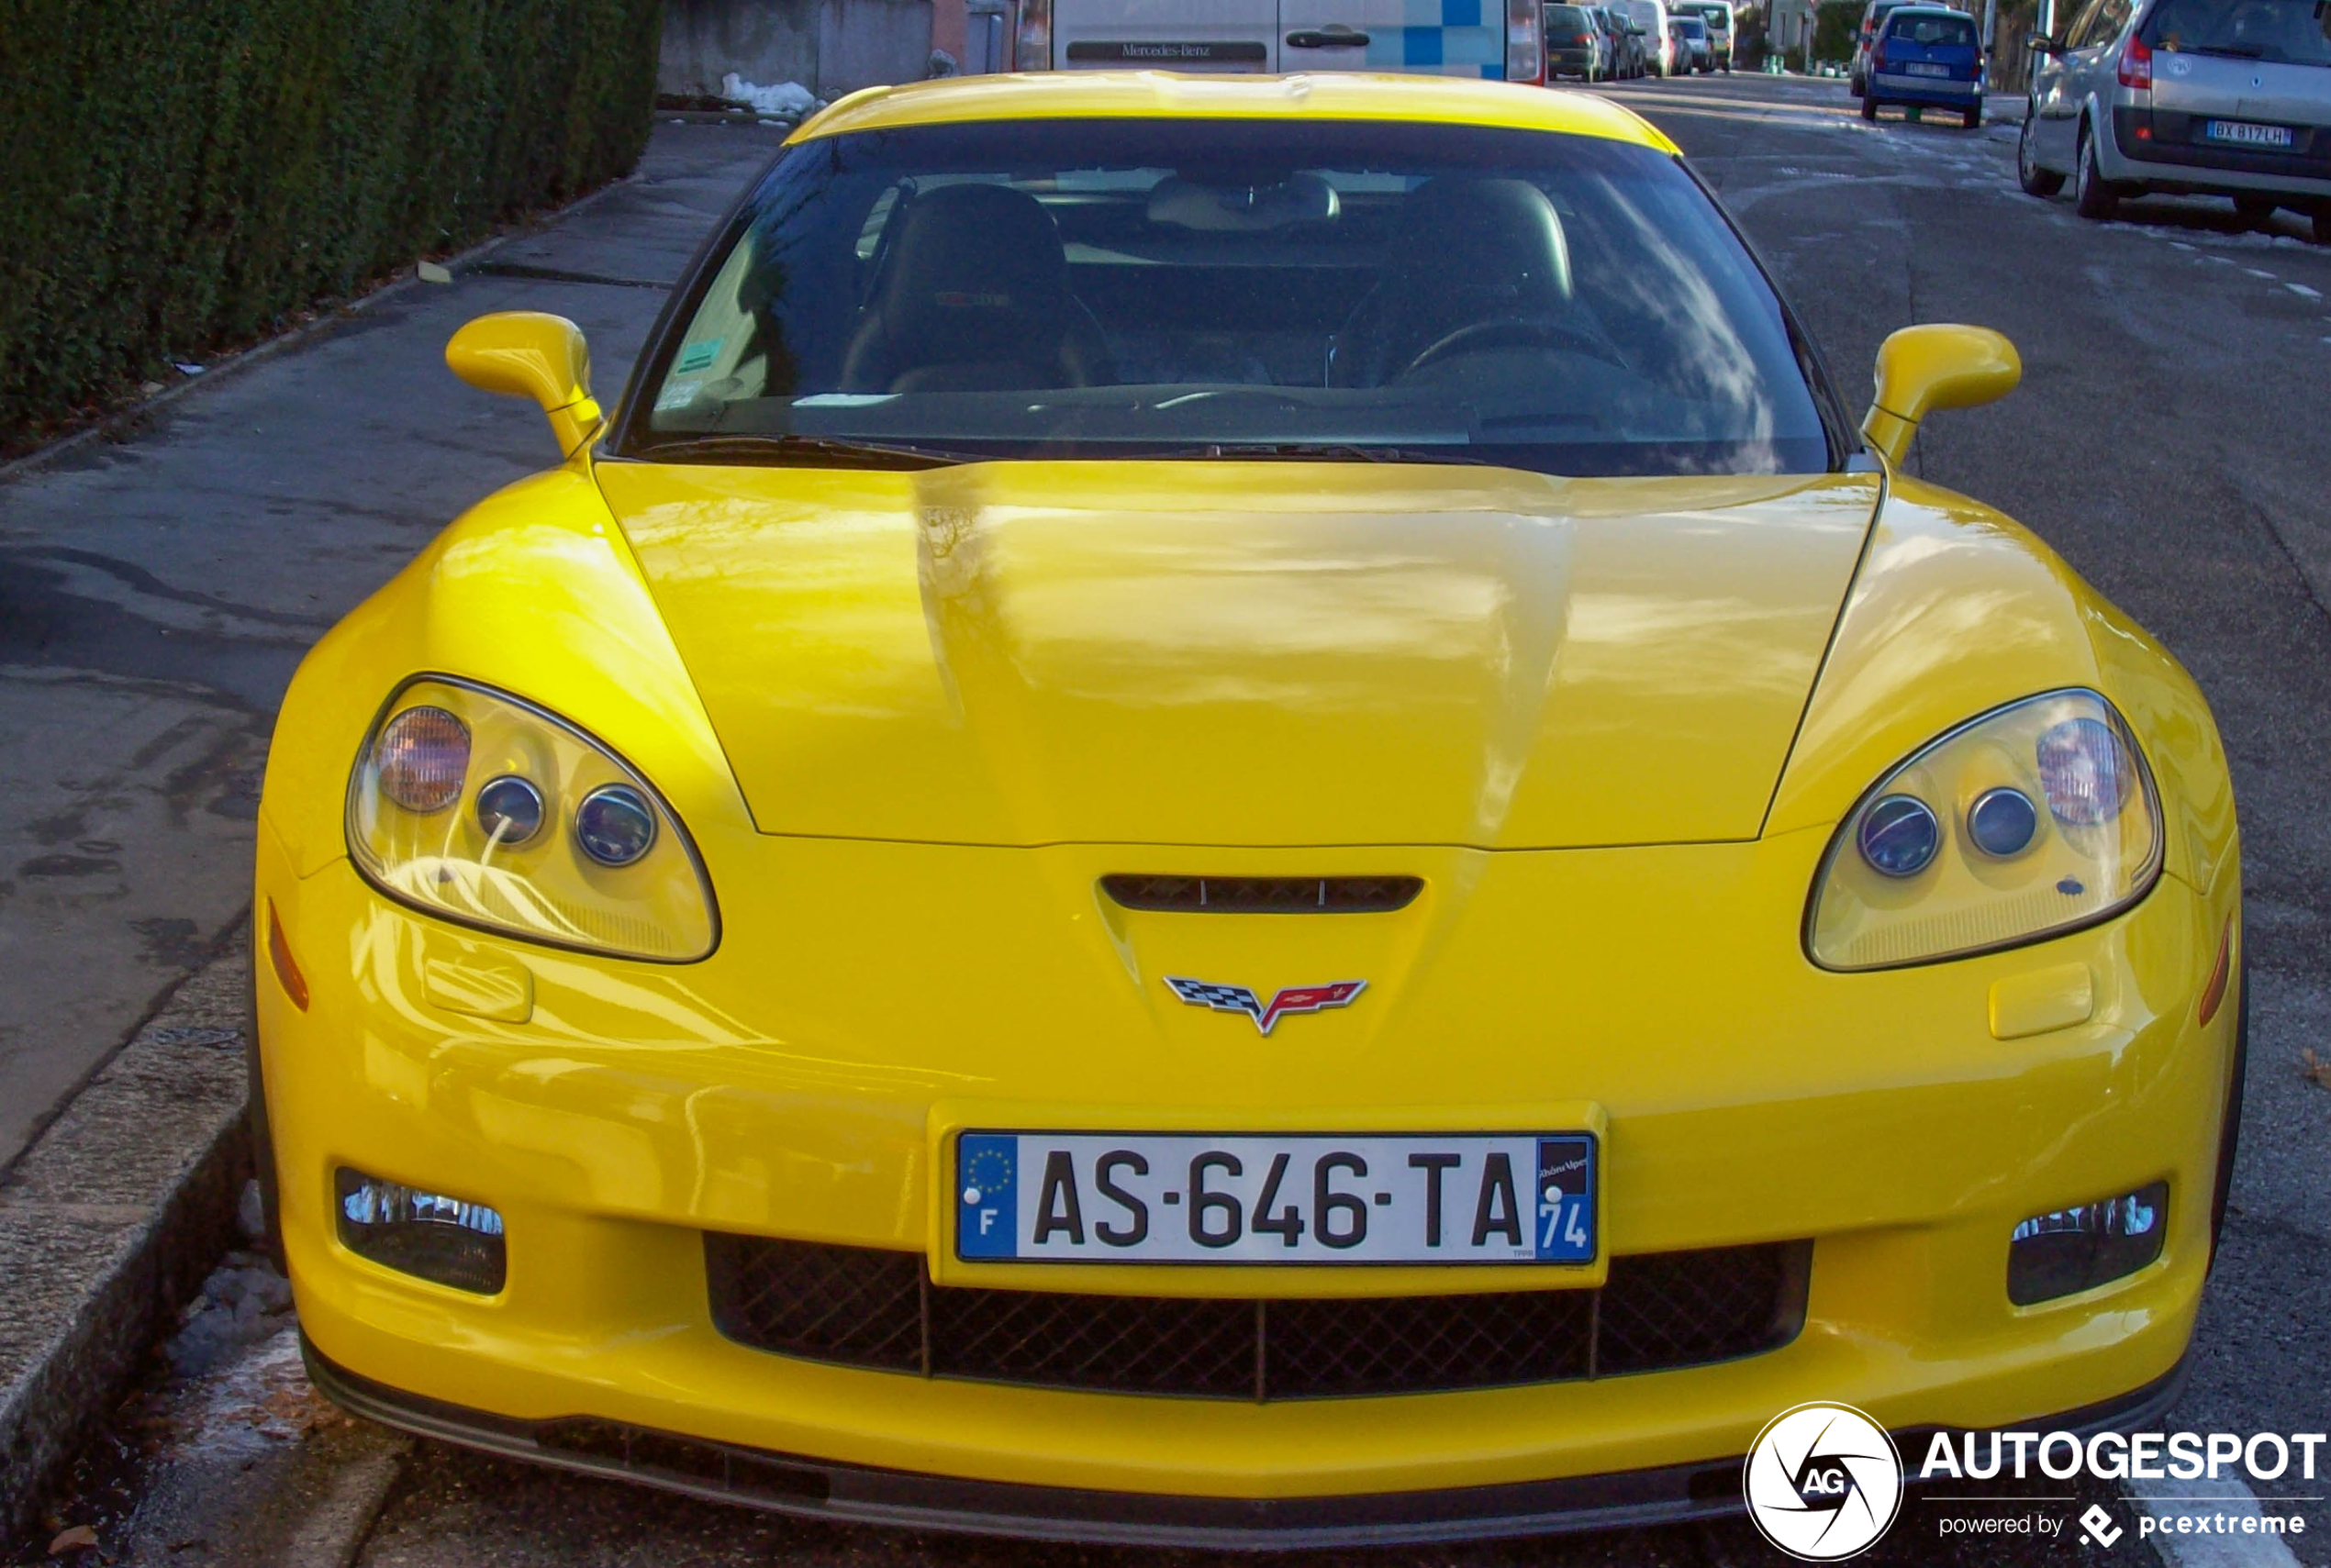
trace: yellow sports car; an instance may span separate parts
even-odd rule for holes
[[[1445,80],[1086,75],[870,90],[801,126],[677,288],[611,418],[591,398],[581,336],[554,317],[489,316],[452,339],[455,373],[542,405],[565,461],[480,503],[315,648],[284,704],[260,819],[255,913],[261,1147],[316,1379],[351,1408],[465,1444],[787,1511],[1032,1536],[1247,1546],[1420,1540],[1627,1524],[1741,1507],[1739,1456],[1775,1413],[1810,1397],[1851,1402],[1894,1429],[2134,1421],[2174,1391],[2209,1262],[2235,1124],[2242,1018],[2236,828],[2225,762],[2204,700],[2174,660],[2015,523],[1898,470],[1922,416],[2012,389],[2014,350],[1975,328],[1913,327],[1890,339],[1858,427],[1738,232],[1656,128],[1593,97]]]

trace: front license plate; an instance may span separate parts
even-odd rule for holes
[[[1589,1133],[1243,1136],[966,1131],[956,1140],[956,1256],[965,1261],[1245,1264],[1584,1263],[1596,1259],[1596,1142]]]
[[[2214,120],[2204,123],[2204,139],[2235,144],[2289,149],[2293,143],[2293,136],[2290,128],[2282,126]]]
[[[1943,65],[1924,62],[1909,62],[1904,67],[1905,72],[1912,75],[1946,78],[1949,75],[1948,68]]]

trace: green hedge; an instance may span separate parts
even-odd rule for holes
[[[14,445],[177,359],[262,335],[304,305],[349,294],[417,256],[463,245],[518,210],[562,200],[631,169],[645,145],[652,107],[662,0],[0,0],[0,446]]]
[[[1814,62],[1832,61],[1842,64],[1848,62],[1857,50],[1860,22],[1865,7],[1862,0],[1823,0],[1817,10],[1811,56]]]

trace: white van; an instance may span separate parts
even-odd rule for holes
[[[1644,30],[1651,68],[1662,76],[1672,74],[1676,68],[1673,39],[1668,30],[1668,13],[1662,0],[1622,0],[1624,13]]]
[[[1014,67],[1019,71],[1147,68],[1188,72],[1283,72],[1333,71],[1411,72],[1536,83],[1545,81],[1541,0],[1021,0]],[[1439,18],[1422,26],[1411,19],[1422,14]]]

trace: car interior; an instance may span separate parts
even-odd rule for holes
[[[1556,442],[1763,443],[1820,436],[1813,400],[1767,285],[1703,196],[1663,158],[1632,169],[1616,143],[1563,168],[1294,166],[1253,156],[1156,165],[874,171],[833,178],[747,228],[699,304],[654,399],[655,429],[971,442],[1039,439],[1147,444],[1352,442],[1459,446]]]
[[[1955,15],[1946,16],[1925,12],[1897,11],[1889,20],[1886,38],[1925,47],[1975,47],[1977,40],[1974,24],[1970,17]]]

